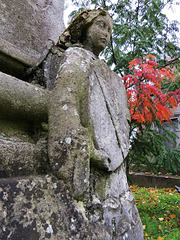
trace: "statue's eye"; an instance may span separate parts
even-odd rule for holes
[[[102,30],[105,26],[105,23],[102,21],[98,21],[97,23],[100,28],[101,26]]]

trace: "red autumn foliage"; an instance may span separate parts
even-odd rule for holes
[[[154,121],[159,120],[161,124],[165,121],[171,122],[171,116],[173,116],[173,112],[172,109],[176,110],[177,106],[180,101],[180,88],[174,92],[169,92],[168,94],[164,94],[161,89],[161,84],[165,81],[171,82],[175,81],[173,73],[169,70],[164,68],[157,69],[158,64],[155,61],[155,56],[149,54],[143,59],[138,58],[133,60],[129,63],[129,68],[133,69],[133,75],[127,75],[122,78],[124,82],[127,92],[128,102],[132,120],[142,123],[148,122],[151,123]]]

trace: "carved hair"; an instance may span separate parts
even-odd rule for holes
[[[108,15],[110,16],[108,12],[106,10],[99,8],[95,10],[89,10],[91,9],[84,10],[73,19],[70,24],[64,32],[60,35],[59,40],[57,44],[58,46],[64,49],[66,49],[71,46],[83,46],[82,44],[86,37],[86,33],[88,28],[93,24],[94,19],[100,15],[104,16]]]

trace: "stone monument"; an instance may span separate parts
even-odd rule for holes
[[[50,48],[48,55],[48,44],[45,40],[45,54],[39,45],[39,50],[32,48],[36,53],[34,62],[20,61],[24,50],[20,45],[20,54],[17,58],[12,52],[6,59],[2,53],[4,63],[10,58],[13,63],[12,68],[4,67],[0,70],[11,75],[0,73],[0,169],[0,239],[23,240],[51,239],[56,240],[119,240],[117,239],[139,240],[143,239],[142,224],[134,201],[134,197],[129,188],[125,172],[124,160],[128,152],[129,145],[128,134],[128,122],[130,118],[127,103],[125,88],[119,76],[109,69],[106,63],[98,58],[99,53],[103,50],[110,40],[113,23],[107,11],[100,9],[96,10],[86,10],[78,15],[61,35],[57,44]],[[59,3],[55,0],[45,2],[28,0],[27,1],[35,12],[39,9],[46,15],[48,11],[52,12],[54,6]],[[37,73],[40,69],[43,74],[39,76],[46,80],[44,86],[38,85]],[[14,71],[14,66],[19,66],[20,72]],[[31,59],[31,51],[26,57]],[[23,76],[31,72],[28,78]],[[30,11],[31,7],[27,7],[26,11]],[[55,19],[51,18],[53,26]],[[25,49],[29,48],[27,43]],[[21,80],[14,78],[18,76]]]
[[[60,38],[59,45],[61,47],[67,48],[61,58],[61,63],[57,72],[56,78],[50,93],[49,108],[49,135],[48,148],[50,164],[53,173],[66,184],[74,199],[82,205],[84,209],[84,214],[90,223],[99,225],[106,231],[104,238],[101,231],[97,239],[143,239],[142,225],[134,202],[134,198],[128,186],[125,171],[124,161],[129,149],[128,120],[130,120],[130,116],[127,104],[127,99],[124,86],[119,76],[109,69],[105,62],[98,58],[99,53],[104,49],[110,40],[113,24],[108,12],[100,9],[94,10],[84,11],[79,15],[74,20]]]

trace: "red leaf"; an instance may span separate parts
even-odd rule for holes
[[[122,78],[124,80],[125,86],[127,90],[127,95],[130,112],[132,120],[142,123],[148,122],[152,123],[154,121],[159,120],[161,124],[165,121],[171,122],[170,118],[173,114],[172,108],[177,108],[178,104],[176,103],[180,102],[180,89],[176,90],[175,92],[171,92],[165,95],[161,90],[161,83],[165,80],[174,81],[174,76],[171,71],[164,68],[158,70],[157,67],[158,66],[153,55],[149,54],[143,60],[139,58],[140,59],[135,59],[130,62],[129,65],[130,68],[134,68],[133,75],[127,75]]]

